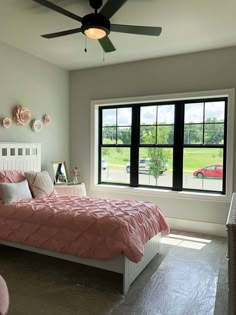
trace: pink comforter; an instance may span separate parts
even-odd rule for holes
[[[0,205],[0,239],[11,241],[58,252],[86,258],[101,259],[110,259],[122,253],[129,259],[134,262],[138,262],[143,256],[144,244],[157,233],[161,231],[169,234],[169,228],[159,208],[155,205],[148,202],[124,200],[110,200],[85,197],[81,198],[74,196],[56,196],[43,199],[35,199],[17,202],[10,205],[4,204]]]

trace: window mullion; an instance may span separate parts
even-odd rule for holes
[[[131,140],[131,144],[130,161],[131,159],[130,168],[130,186],[135,187],[139,186],[138,185],[139,173],[138,174],[139,160],[139,153],[140,133],[140,106],[133,106],[132,109],[132,123]]]
[[[180,191],[182,190],[183,180],[183,155],[184,133],[184,103],[182,102],[176,102],[175,107],[175,116],[174,137],[174,142],[173,163],[173,190]]]

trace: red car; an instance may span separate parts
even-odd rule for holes
[[[222,178],[223,176],[223,165],[211,165],[206,167],[198,169],[195,172],[194,170],[193,176],[199,177],[200,178],[205,177]]]

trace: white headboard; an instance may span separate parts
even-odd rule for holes
[[[29,143],[12,143],[0,142],[0,170],[10,170],[33,171],[41,171],[41,144]]]

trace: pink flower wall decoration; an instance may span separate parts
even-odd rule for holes
[[[9,128],[11,126],[12,122],[11,118],[6,117],[6,119],[5,117],[2,121],[2,126],[5,128]]]
[[[46,114],[46,115],[43,116],[43,121],[45,124],[49,124],[51,120],[50,116]]]
[[[30,121],[31,117],[31,112],[27,108],[20,105],[18,106],[16,106],[13,110],[13,119],[16,123],[18,125],[22,126],[26,124]]]

